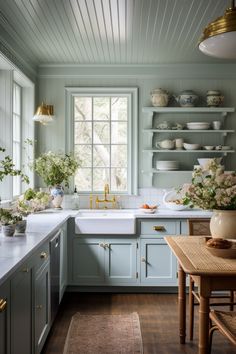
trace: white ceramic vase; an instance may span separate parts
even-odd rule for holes
[[[235,239],[236,239],[236,210],[214,210],[213,214],[210,221],[210,228],[211,234],[213,238]]]

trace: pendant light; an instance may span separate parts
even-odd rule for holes
[[[208,24],[204,30],[202,35],[199,41],[199,48],[204,54],[218,58],[229,59],[236,59],[236,9],[235,0],[232,0],[230,7],[226,9],[224,15],[216,19],[212,22]]]
[[[54,117],[54,112],[53,105],[48,105],[43,102],[42,103],[39,107],[38,105],[38,107],[35,114],[33,118],[34,121],[37,121],[43,124],[43,125],[47,125],[47,124],[52,122]]]

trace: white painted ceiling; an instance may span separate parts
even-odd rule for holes
[[[33,65],[48,64],[134,64],[185,63],[218,62],[217,59],[207,57],[198,50],[197,43],[202,30],[210,21],[223,14],[226,8],[230,4],[230,0],[0,0],[0,36],[10,45],[21,51]]]

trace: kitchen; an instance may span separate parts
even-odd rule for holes
[[[198,48],[197,43],[205,26],[223,14],[231,2],[222,0],[205,2],[181,0],[67,1],[7,1],[0,0],[0,27],[1,145],[5,150],[0,157],[10,154],[17,169],[21,169],[29,178],[29,184],[21,183],[19,176],[4,176],[0,183],[1,207],[7,207],[7,201],[15,199],[30,188],[47,194],[48,184],[41,164],[31,169],[33,159],[60,153],[60,157],[73,152],[79,165],[76,173],[67,169],[68,188],[64,182],[65,192],[61,210],[50,209],[28,216],[25,237],[11,237],[1,235],[0,248],[1,268],[0,299],[9,297],[7,317],[1,323],[1,333],[5,333],[0,352],[21,354],[63,352],[72,316],[77,313],[98,315],[138,313],[144,353],[198,353],[198,311],[195,310],[194,340],[189,342],[188,333],[185,346],[179,343],[177,260],[163,237],[170,235],[189,235],[189,219],[209,220],[212,213],[206,210],[171,210],[166,207],[168,192],[191,181],[193,167],[199,163],[198,159],[220,157],[226,171],[235,171],[235,86],[236,74],[235,57],[223,58],[205,55]],[[213,337],[212,353],[232,353],[236,348],[217,332]],[[52,299],[51,274],[58,281],[56,295],[62,301],[52,327],[49,316]],[[53,254],[50,243],[61,229],[60,250],[60,275],[56,258]],[[42,316],[37,315],[42,309],[36,295],[49,299]],[[61,191],[55,190],[54,200],[60,201]],[[183,103],[184,96],[193,101],[190,106]],[[214,105],[208,103],[212,96],[219,101]],[[39,292],[43,287],[48,288],[48,294]],[[195,128],[190,123],[202,123]],[[20,317],[19,307],[26,317]],[[52,257],[57,273],[53,272]],[[39,251],[40,261],[35,261]],[[23,326],[28,320],[32,324]],[[18,274],[19,269],[27,270]]]

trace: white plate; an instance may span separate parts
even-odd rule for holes
[[[155,213],[157,209],[148,209],[140,208],[139,210],[144,213],[147,214],[154,214]]]
[[[202,122],[197,123],[199,122],[194,122],[190,123],[187,123],[187,127],[189,130],[208,129],[210,128],[210,123],[204,122],[200,123]]]

